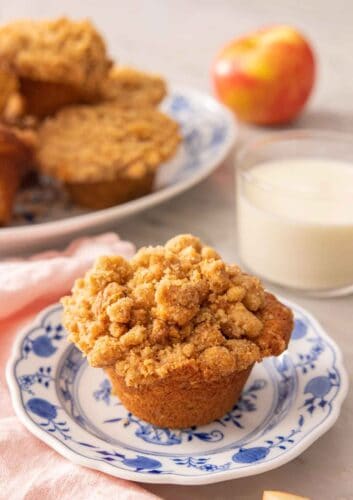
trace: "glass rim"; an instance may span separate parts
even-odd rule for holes
[[[281,191],[292,195],[297,194],[301,196],[315,196],[320,195],[320,199],[335,199],[340,196],[344,195],[353,195],[353,186],[338,193],[332,193],[324,197],[319,189],[291,188],[292,187],[284,188],[270,182],[266,181],[255,179],[251,172],[251,168],[244,167],[245,158],[258,150],[260,150],[271,144],[276,143],[300,140],[311,139],[323,140],[340,143],[347,143],[351,145],[352,151],[352,170],[353,168],[353,134],[337,131],[321,129],[298,129],[294,130],[288,130],[275,132],[247,141],[239,150],[236,155],[236,165],[237,173],[247,182],[267,191]],[[298,155],[297,157],[293,156],[293,159],[306,157]],[[334,156],[326,158],[327,160],[334,159]],[[338,162],[345,161],[337,159]],[[315,155],[311,158],[315,159]]]

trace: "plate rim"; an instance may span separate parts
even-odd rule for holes
[[[341,387],[331,411],[327,418],[315,428],[295,446],[282,455],[268,462],[253,464],[243,469],[214,472],[212,475],[198,476],[182,476],[170,474],[160,475],[143,474],[123,469],[116,469],[97,459],[85,457],[68,448],[61,442],[41,429],[30,419],[20,403],[20,390],[14,374],[14,370],[23,338],[34,324],[39,323],[46,314],[59,304],[58,302],[52,303],[33,317],[29,323],[19,330],[14,341],[11,354],[6,365],[6,378],[13,407],[17,416],[25,427],[35,436],[53,449],[62,456],[75,464],[105,473],[111,476],[141,483],[186,485],[191,486],[211,484],[261,474],[279,467],[288,463],[300,455],[333,426],[339,417],[343,403],[348,393],[349,383],[348,375],[344,365],[342,351],[314,316],[304,308],[292,301],[279,296],[278,298],[290,307],[294,307],[302,314],[307,317],[332,347],[336,356],[337,365],[340,369],[341,381]],[[114,474],[115,470],[119,474]]]
[[[221,149],[213,160],[205,162],[205,166],[189,178],[160,190],[153,192],[131,201],[101,210],[94,210],[90,212],[60,219],[33,224],[0,228],[0,238],[10,238],[11,244],[17,243],[30,235],[34,238],[38,238],[48,231],[52,233],[55,229],[55,237],[98,225],[102,223],[121,219],[157,205],[182,193],[202,181],[218,168],[227,157],[235,144],[239,134],[239,124],[235,115],[223,104],[217,100],[212,94],[184,85],[170,84],[170,95],[177,93],[205,100],[207,108],[212,108],[222,114],[227,123],[228,134]],[[115,214],[118,209],[120,214]]]

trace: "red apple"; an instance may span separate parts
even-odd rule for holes
[[[212,74],[215,91],[221,101],[233,110],[241,120],[257,124],[270,125],[287,123],[295,118],[303,108],[312,90],[315,78],[315,58],[309,43],[298,31],[288,26],[273,26],[253,33],[233,41],[222,49],[217,58],[212,69]]]

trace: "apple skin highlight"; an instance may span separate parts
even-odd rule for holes
[[[234,111],[240,120],[260,125],[276,125],[288,123],[297,117],[305,105],[312,91],[315,81],[316,67],[315,56],[308,41],[296,30],[288,26],[277,26],[265,28],[235,40],[226,45],[219,53],[212,67],[212,77],[215,93],[221,101]]]

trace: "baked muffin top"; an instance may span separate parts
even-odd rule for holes
[[[97,182],[114,180],[118,174],[133,177],[139,177],[145,174],[147,169],[154,169],[174,152],[180,140],[179,127],[172,119],[152,108],[136,110],[125,110],[110,103],[92,106],[74,106],[63,110],[54,117],[46,121],[39,130],[39,141],[38,160],[43,172],[66,182],[74,183],[79,182]]]
[[[16,74],[29,79],[68,84],[82,89],[84,93],[93,94],[97,93],[103,79],[106,75],[111,63],[107,56],[104,40],[88,20],[76,21],[63,17],[56,20],[21,20],[12,22],[0,27],[0,60],[4,61],[9,64]]]
[[[291,312],[270,295],[266,295],[260,281],[242,272],[237,265],[226,265],[212,248],[202,245],[199,239],[190,235],[181,235],[170,240],[163,246],[141,248],[129,263],[120,256],[100,257],[85,277],[77,280],[70,296],[64,298],[64,323],[70,338],[88,357],[88,362],[95,367],[114,367],[117,374],[123,378],[128,386],[137,386],[151,382],[181,368],[190,367],[202,378],[209,380],[244,370],[264,356],[281,353],[286,347],[292,325]]]
[[[107,77],[103,82],[101,90],[101,95],[103,100],[111,100],[120,106],[126,108],[138,108],[148,106],[155,106],[166,96],[166,83],[160,76],[139,71],[133,68],[127,67],[114,66],[109,72]]]

